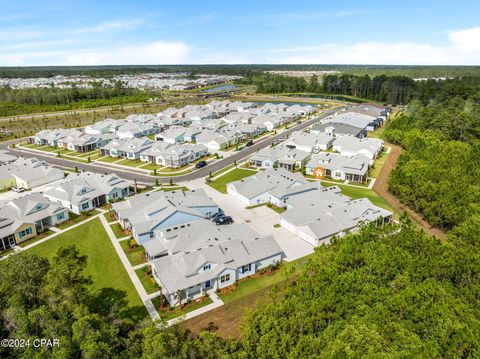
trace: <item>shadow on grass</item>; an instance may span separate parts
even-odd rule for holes
[[[144,306],[129,306],[125,290],[124,291],[113,288],[103,288],[98,291],[94,292],[92,297],[91,304],[92,310],[104,316],[108,316],[114,314],[123,319],[129,319],[134,322],[138,322],[144,319],[148,314]]]

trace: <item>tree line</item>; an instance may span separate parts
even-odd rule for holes
[[[0,348],[0,356],[15,358],[112,358],[256,358],[409,357],[477,357],[480,351],[480,308],[478,301],[480,278],[480,265],[478,248],[480,235],[480,216],[473,222],[459,226],[445,243],[416,230],[406,217],[398,224],[379,226],[374,222],[356,233],[334,239],[332,245],[319,247],[302,266],[293,266],[286,272],[285,279],[271,291],[269,298],[246,315],[240,339],[224,339],[206,328],[196,336],[179,325],[167,328],[147,320],[135,323],[121,317],[118,305],[112,305],[107,298],[99,307],[90,288],[91,280],[84,273],[87,258],[79,254],[75,247],[60,248],[52,261],[24,253],[7,258],[0,267],[0,338],[58,338],[61,346],[48,348]]]
[[[254,85],[257,92],[278,94],[289,93],[332,94],[355,96],[359,98],[372,100],[393,105],[404,105],[416,99],[425,104],[436,98],[446,99],[453,96],[469,97],[477,91],[480,84],[480,76],[463,77],[444,80],[431,80],[414,81],[411,77],[395,75],[391,76],[383,74],[371,77],[367,75],[360,76],[349,74],[326,75],[319,80],[317,76],[313,76],[308,80],[301,77],[292,77],[262,73],[255,73],[237,81],[246,85]]]

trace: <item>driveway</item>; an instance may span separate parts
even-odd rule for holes
[[[42,192],[44,192],[57,186],[63,182],[65,180],[59,180],[37,187],[33,188],[32,190],[26,191],[19,193],[12,191],[11,190],[6,192],[0,193],[0,201],[8,201],[16,199],[24,196],[31,193]]]
[[[202,188],[211,199],[219,205],[225,212],[233,218],[236,223],[245,223],[253,229],[263,236],[272,235],[285,253],[285,261],[291,261],[303,257],[314,252],[314,248],[312,246],[289,231],[283,228],[277,228],[273,227],[280,222],[280,215],[276,212],[266,206],[262,206],[251,209],[246,209],[244,204],[235,198],[227,194],[220,193],[205,183],[204,179],[197,179],[181,184],[193,189]]]

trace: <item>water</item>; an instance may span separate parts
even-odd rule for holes
[[[205,93],[214,93],[218,92],[231,91],[237,89],[238,87],[237,85],[229,84],[224,84],[226,85],[221,85],[210,88],[203,91]]]

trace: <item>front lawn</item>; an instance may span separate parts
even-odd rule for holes
[[[115,157],[111,157],[107,156],[102,158],[97,159],[97,161],[105,162],[107,163],[111,163],[122,160],[121,158]]]
[[[147,293],[147,294],[151,294],[156,292],[160,290],[160,288],[153,277],[149,272],[150,270],[150,266],[148,265],[136,270],[135,272]]]
[[[95,296],[94,307],[107,313],[114,304],[120,308],[122,316],[137,321],[145,318],[147,314],[143,304],[134,287],[99,219],[97,218],[76,228],[61,234],[28,250],[28,253],[33,254],[50,259],[54,257],[57,250],[62,246],[75,245],[82,255],[88,256],[88,260],[85,274],[91,276],[93,282],[92,286]]]
[[[123,231],[123,229],[119,223],[115,223],[110,225],[112,230],[114,234],[117,238],[118,239],[122,238],[128,235]]]
[[[160,297],[155,297],[152,302],[160,315],[165,321],[170,320],[181,316],[185,314],[213,303],[210,297],[205,297],[184,305],[181,309],[177,306],[173,308],[169,308],[166,299],[164,299],[164,305],[165,306],[161,307]]]
[[[227,184],[234,181],[240,180],[247,177],[251,176],[255,174],[253,171],[244,169],[237,168],[223,175],[212,181],[208,182],[211,187],[222,193],[227,193]]]
[[[128,259],[131,265],[134,266],[147,262],[146,261],[144,248],[142,246],[138,246],[131,248],[129,244],[129,240],[124,240],[119,242]]]
[[[145,164],[146,163],[139,160],[138,160],[125,159],[121,161],[116,163],[116,164],[131,167],[137,167],[143,164]]]
[[[63,222],[62,223],[55,226],[56,227],[60,229],[65,229],[80,222],[81,222],[98,213],[97,211],[88,211],[90,212],[83,213],[79,215],[74,213],[69,213],[69,218],[67,221]]]
[[[103,215],[107,221],[107,222],[111,223],[116,222],[116,218],[114,217],[113,212],[107,212],[103,214]]]
[[[18,246],[23,247],[27,246],[45,238],[55,233],[55,232],[49,229],[46,230],[40,233],[35,237],[24,242],[18,244]]]

